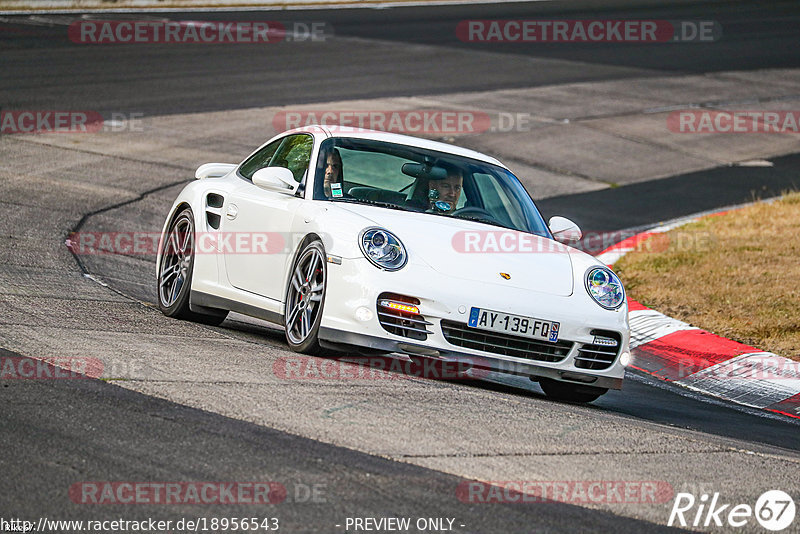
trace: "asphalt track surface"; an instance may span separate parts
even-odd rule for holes
[[[280,532],[334,532],[347,516],[455,517],[472,532],[526,532],[532,524],[530,511],[512,503],[485,505],[463,504],[452,498],[460,478],[326,444],[142,395],[96,380],[33,380],[14,385],[11,395],[4,391],[0,439],[6,456],[19,455],[18,462],[3,462],[4,481],[14,481],[13,491],[3,491],[3,517],[46,517],[63,519],[116,518],[139,520],[150,517],[177,522],[180,518],[217,517],[280,517]],[[63,488],[73,484],[75,474],[89,472],[94,480],[178,481],[253,480],[256,473],[269,473],[286,486],[286,501],[256,508],[250,504],[177,506],[141,505],[133,513],[128,505],[108,505],[88,511],[63,503]],[[550,531],[579,531],[631,532],[672,530],[568,504],[549,503],[536,509],[535,528]],[[39,405],[46,399],[47,416],[32,420],[32,407]],[[318,492],[312,497],[307,489],[316,487]]]
[[[353,49],[352,42],[300,45],[252,51],[222,46],[106,50],[73,44],[64,39],[63,28],[4,22],[0,27],[0,52],[5,74],[0,81],[0,106],[33,109],[88,109],[166,114],[382,96],[492,89],[663,74],[799,66],[799,10],[795,2],[775,2],[765,5],[717,2],[671,6],[564,8],[561,3],[417,8],[386,10],[349,10],[279,13],[269,20],[326,20],[338,35],[379,40],[381,45]],[[3,382],[0,440],[5,452],[0,463],[7,483],[0,495],[0,510],[30,517],[91,518],[130,516],[130,509],[112,507],[88,510],[63,503],[62,489],[76,479],[115,480],[245,480],[251,472],[269,472],[280,480],[319,481],[336,488],[336,497],[321,503],[278,507],[284,531],[334,531],[332,519],[349,516],[457,516],[470,532],[579,531],[618,532],[656,531],[659,526],[578,506],[551,504],[531,510],[507,505],[465,505],[452,498],[459,477],[326,444],[154,398],[94,380]],[[798,155],[774,159],[775,167],[721,169],[538,202],[546,215],[580,207],[582,227],[616,231],[775,194],[797,185]],[[472,61],[447,62],[447,50],[471,46],[453,39],[453,23],[467,18],[512,18],[538,15],[565,18],[604,18],[715,19],[725,27],[724,45],[698,54],[696,44],[661,46],[513,46],[476,53]],[[602,412],[747,442],[755,448],[800,450],[796,423],[751,414],[726,404],[696,398],[633,376],[622,392],[611,392],[594,404]],[[138,515],[166,519],[191,516],[232,516],[249,510],[190,507],[150,510],[144,505]],[[264,13],[170,14],[175,19],[264,20]],[[514,389],[505,383],[469,386],[524,397],[537,394]],[[415,43],[443,46],[442,58],[414,51]],[[132,286],[118,289],[144,301],[152,298]],[[549,68],[520,68],[531,61],[554,61]],[[558,63],[559,59],[582,61],[581,65]]]
[[[184,13],[154,14],[150,17],[177,20],[278,21],[282,23],[324,21],[338,37],[360,38],[365,41],[337,40],[249,45],[200,45],[96,46],[72,43],[66,37],[65,26],[16,24],[9,17],[0,30],[0,50],[15,51],[4,58],[4,71],[14,75],[0,78],[0,104],[9,108],[72,109],[143,113],[151,115],[381,97],[486,90],[657,75],[789,67],[797,65],[800,59],[797,43],[800,18],[795,1],[770,2],[704,2],[647,6],[651,2],[554,2],[448,6],[420,8],[292,11],[282,12]],[[459,21],[473,19],[510,19],[528,17],[582,19],[714,20],[723,26],[723,38],[711,47],[698,43],[641,44],[623,43],[553,44],[531,43],[463,43],[456,37],[454,29]],[[427,48],[413,45],[435,45],[440,48],[433,58]],[[474,53],[467,55],[453,53],[466,50]]]

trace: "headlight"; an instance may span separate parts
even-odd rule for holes
[[[406,264],[407,258],[407,253],[401,241],[389,231],[382,228],[372,227],[362,231],[360,237],[360,247],[363,253],[368,260],[379,268],[391,271],[399,270]]]
[[[617,276],[609,269],[602,267],[596,267],[589,270],[586,275],[586,288],[588,292],[597,303],[604,308],[609,309],[616,309],[623,303],[625,298],[622,284]]]

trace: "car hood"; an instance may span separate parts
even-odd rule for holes
[[[569,248],[548,238],[465,220],[427,214],[408,212],[357,204],[339,204],[340,208],[360,216],[377,226],[383,227],[397,235],[408,249],[410,260],[425,263],[438,272],[459,280],[487,283],[562,296],[570,296],[573,290],[573,269]]]

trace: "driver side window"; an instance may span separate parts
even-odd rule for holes
[[[284,139],[278,139],[263,148],[251,157],[240,166],[239,173],[244,177],[251,181],[254,173],[262,168],[267,167],[273,156]]]
[[[282,167],[290,169],[297,183],[301,181],[308,166],[313,145],[313,138],[306,134],[297,134],[278,139],[263,148],[247,160],[240,166],[239,173],[250,181],[257,170],[267,167]]]
[[[300,182],[302,179],[308,167],[313,146],[313,139],[310,135],[304,134],[299,134],[285,138],[273,157],[269,165],[271,167],[281,167],[288,168],[293,174],[295,181]]]

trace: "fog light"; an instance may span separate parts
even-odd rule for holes
[[[404,312],[418,315],[420,313],[418,307],[413,305],[400,302],[383,299],[379,301],[379,305],[386,308]]]
[[[355,312],[355,316],[357,320],[364,322],[369,321],[373,318],[373,312],[368,308],[364,306],[360,306],[362,307],[357,308]]]
[[[595,335],[593,340],[593,344],[603,346],[615,347],[618,346],[617,340],[609,337],[603,336],[599,336]]]
[[[631,363],[632,357],[630,352],[625,351],[620,355],[620,359],[619,360],[621,365],[625,367],[626,367]]]

